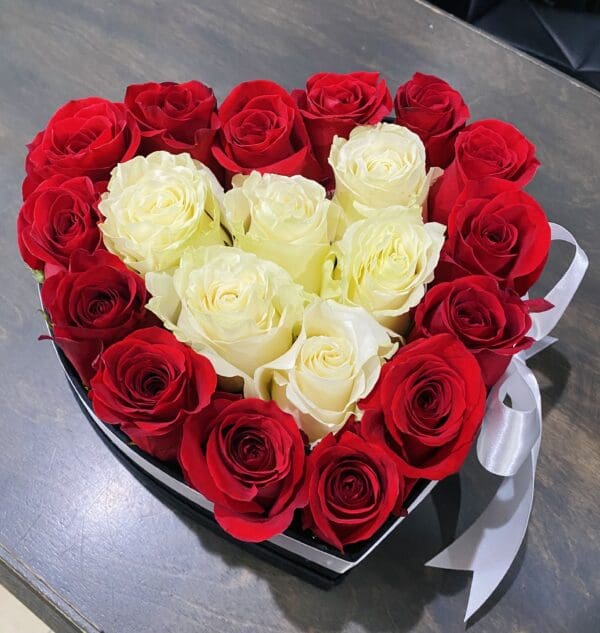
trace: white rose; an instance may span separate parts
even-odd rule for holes
[[[223,195],[222,187],[209,169],[186,153],[174,155],[164,151],[157,151],[145,157],[139,156],[118,165],[113,169],[107,190],[98,207],[106,219],[100,226],[105,246],[131,267],[143,275],[151,271],[164,271],[175,267],[186,248],[228,243],[228,238],[220,225]]]
[[[408,323],[408,311],[418,304],[424,295],[426,284],[432,281],[434,272],[444,240],[445,225],[432,222],[423,223],[420,207],[396,208],[381,209],[378,215],[352,224],[339,242],[335,243],[332,251],[325,264],[322,297],[333,298],[342,303],[361,306],[371,313],[382,325],[402,334]]]
[[[334,171],[336,187],[334,200],[340,204],[344,211],[344,228],[353,222],[374,215],[378,209],[394,206],[422,206],[427,197],[430,185],[441,172],[438,167],[426,172],[426,155],[424,145],[417,135],[404,127],[388,123],[380,123],[374,126],[360,126],[353,129],[347,139],[335,136],[330,152],[329,162]]]
[[[273,400],[284,410],[292,414],[311,441],[316,441],[330,432],[339,430],[351,415],[357,411],[356,403],[370,393],[378,379],[383,361],[395,352],[397,345],[391,341],[389,333],[372,318],[364,309],[345,306],[333,301],[317,300],[305,309],[301,332],[289,351],[281,357],[256,370],[254,385],[259,397]]]
[[[270,260],[285,268],[296,282],[302,284],[307,291],[318,293],[320,289],[322,264],[329,250],[330,243],[334,238],[341,211],[338,205],[326,199],[326,190],[318,183],[298,175],[290,177],[281,175],[252,172],[249,176],[237,175],[232,179],[233,188],[225,194],[224,224],[231,233],[237,246],[262,258]]]
[[[270,361],[285,353],[293,343],[294,336],[299,331],[306,296],[301,286],[294,283],[288,273],[277,265],[234,247],[209,246],[185,252],[175,273],[147,273],[146,284],[152,296],[148,306],[178,338],[209,358],[212,362],[218,375],[225,377],[240,377],[249,382],[257,367]]]

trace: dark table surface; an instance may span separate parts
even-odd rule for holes
[[[0,579],[59,632],[77,630],[112,633],[271,632],[461,632],[469,575],[424,568],[422,563],[439,550],[443,539],[429,498],[410,519],[341,585],[329,592],[316,589],[198,526],[120,462],[84,418],[71,395],[50,345],[35,339],[43,329],[34,282],[17,255],[14,227],[19,204],[24,146],[63,101],[96,93],[119,101],[127,84],[151,80],[199,79],[213,86],[220,98],[237,82],[262,76],[298,88],[313,71],[373,69],[383,72],[393,89],[417,70],[441,75],[461,90],[475,118],[496,117],[511,120],[536,142],[543,165],[529,189],[541,201],[551,219],[567,225],[590,255],[591,267],[578,295],[555,332],[561,341],[531,361],[543,389],[544,427],[534,507],[527,537],[514,566],[491,604],[470,623],[472,632],[596,632],[600,630],[600,543],[598,505],[600,474],[598,327],[598,175],[600,171],[600,103],[599,94],[414,0],[308,1],[245,0],[144,2],[138,1],[0,0],[0,532]],[[483,475],[472,458],[461,474],[462,498],[458,529],[467,526],[493,494],[499,480]],[[569,250],[554,250],[543,289],[563,266]],[[451,513],[455,495],[447,493],[445,509]]]

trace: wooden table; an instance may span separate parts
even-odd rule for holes
[[[424,568],[422,563],[439,550],[443,541],[430,500],[339,587],[324,593],[260,560],[197,525],[135,475],[110,452],[76,406],[49,344],[35,340],[43,329],[34,282],[18,257],[14,228],[19,205],[24,147],[61,102],[95,93],[119,101],[127,84],[145,81],[199,79],[213,86],[221,98],[240,80],[268,77],[290,88],[301,86],[308,75],[321,70],[378,69],[394,88],[417,70],[441,75],[461,90],[475,118],[496,117],[511,120],[536,142],[543,166],[529,189],[544,205],[550,218],[571,228],[589,254],[592,266],[578,295],[555,332],[561,341],[532,361],[543,388],[544,427],[535,503],[527,538],[514,566],[490,605],[470,624],[472,632],[599,632],[600,597],[598,492],[600,485],[598,326],[598,175],[600,171],[600,101],[597,93],[425,5],[412,0],[307,1],[247,0],[194,1],[0,0],[0,415],[0,579],[57,630],[116,633],[267,632],[461,632],[469,575]],[[483,475],[472,458],[461,475],[462,497],[458,529],[467,525],[492,496],[499,480]],[[555,277],[569,251],[555,250],[542,289]],[[445,503],[450,512],[454,499],[450,494]]]

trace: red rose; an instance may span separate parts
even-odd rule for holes
[[[317,159],[322,171],[320,180],[326,179],[332,173],[327,161],[334,136],[347,138],[353,128],[359,125],[374,124],[379,122],[391,111],[392,99],[385,81],[377,72],[355,72],[346,74],[328,73],[318,73],[308,79],[305,90],[293,90],[292,96],[301,112]]]
[[[397,124],[404,126],[419,135],[426,148],[428,165],[446,168],[454,159],[454,141],[459,131],[463,129],[470,115],[469,109],[459,92],[437,76],[415,73],[410,80],[398,88],[394,102]]]
[[[209,166],[213,161],[211,147],[217,132],[218,120],[216,113],[217,102],[212,89],[196,80],[179,84],[170,82],[137,84],[126,87],[125,104],[138,122],[142,135],[141,147],[144,154],[163,149],[173,154],[188,152],[194,158]]]
[[[449,212],[468,181],[494,178],[512,183],[515,190],[526,185],[532,178],[540,163],[535,156],[535,147],[518,129],[508,123],[493,119],[474,122],[458,134],[455,144],[455,159],[433,186],[429,198],[429,219],[446,224]]]
[[[415,312],[415,323],[410,340],[442,333],[454,334],[476,358],[480,366],[486,386],[490,387],[497,382],[506,369],[513,355],[531,346],[534,340],[526,335],[532,326],[529,312],[547,308],[548,304],[542,300],[522,301],[514,291],[501,289],[493,278],[486,276],[469,276],[450,282],[438,284],[429,290]]]
[[[53,330],[53,338],[63,351],[78,373],[84,384],[88,384],[94,374],[93,363],[102,350],[136,329],[157,322],[152,314],[146,311],[147,294],[143,279],[127,268],[119,258],[104,250],[98,250],[93,255],[80,250],[71,254],[68,269],[60,271],[47,278],[41,289],[42,302],[49,315]]]
[[[137,123],[122,103],[114,103],[98,97],[90,97],[83,99],[70,101],[56,111],[43,131],[39,132],[28,146],[29,151],[25,165],[27,176],[23,184],[23,198],[27,197],[41,181],[56,174],[62,174],[69,177],[87,176],[95,182],[107,181],[111,171],[117,163],[127,161],[136,154],[140,141],[140,133]]]
[[[26,199],[20,211],[17,222],[17,234],[19,248],[23,259],[33,270],[44,270],[47,265],[54,267],[65,268],[68,264],[71,253],[80,248],[91,254],[102,245],[101,233],[97,225],[101,218],[97,208],[99,196],[93,182],[88,177],[69,177],[58,174],[41,183]]]
[[[399,476],[394,461],[385,448],[377,443],[371,443],[351,431],[343,431],[336,436],[330,434],[320,441],[309,456],[307,474],[309,502],[303,514],[303,528],[312,530],[320,539],[342,551],[344,546],[368,539],[386,522],[392,512],[399,510],[405,498],[404,482]]]
[[[431,337],[415,341],[405,346],[388,362],[383,365],[379,381],[369,396],[358,405],[365,411],[361,423],[361,431],[370,442],[384,442],[394,455],[400,474],[406,477],[438,480],[458,471],[465,459],[481,423],[485,411],[486,391],[479,366],[474,357],[457,338],[448,334],[438,334]]]
[[[282,532],[289,527],[296,509],[306,505],[305,468],[305,450],[303,438],[292,416],[283,412],[275,403],[252,398],[236,399],[228,394],[216,394],[211,404],[196,415],[184,427],[179,459],[187,481],[195,488],[214,503],[214,516],[221,527],[236,538],[244,541],[259,542]]]
[[[540,276],[547,259],[551,241],[551,230],[544,211],[534,198],[522,191],[512,189],[511,183],[490,179],[469,183],[456,201],[448,218],[448,236],[443,248],[435,275],[436,281],[444,281],[471,274],[486,274],[495,278],[503,286],[513,288],[522,296]]]
[[[97,372],[91,380],[91,390],[89,394],[95,412],[105,423],[120,425],[121,430],[141,449],[160,459],[167,460],[176,458],[180,448],[183,425],[209,403],[216,387],[217,377],[210,361],[176,339],[173,334],[159,327],[152,327],[135,331],[106,349],[99,358]]]
[[[271,81],[258,80],[241,83],[233,89],[220,106],[218,115],[220,123],[219,142],[213,148],[213,154],[220,165],[231,175],[238,173],[247,174],[254,170],[264,173],[274,173],[289,176],[299,174],[310,177],[317,173],[317,165],[311,150],[310,141],[301,115],[292,99],[282,87]]]

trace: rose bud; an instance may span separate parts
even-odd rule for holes
[[[171,333],[158,327],[152,327],[136,331],[112,345],[101,354],[98,361],[98,371],[91,380],[91,390],[89,394],[95,412],[105,423],[117,425],[141,449],[161,460],[175,459],[178,455],[184,424],[210,402],[217,383],[216,373],[208,360],[177,340]]]
[[[514,190],[511,183],[490,179],[468,183],[454,205],[448,219],[448,237],[444,245],[435,274],[436,281],[444,281],[471,274],[486,274],[496,279],[502,287],[514,288],[519,295],[523,295],[538,279],[546,263],[551,241],[550,226],[543,210],[534,198],[522,191]]]
[[[337,435],[329,434],[315,446],[308,460],[307,474],[309,503],[303,514],[303,527],[311,530],[322,540],[343,552],[344,546],[369,539],[380,529],[393,512],[399,513],[405,497],[404,481],[399,475],[393,459],[385,448],[377,443],[371,443],[350,431],[342,431]]]
[[[404,126],[419,135],[426,148],[428,166],[448,167],[454,157],[454,141],[459,131],[463,129],[470,115],[469,109],[459,92],[437,76],[415,73],[410,80],[398,88],[394,103],[397,124]]]
[[[421,300],[425,293],[426,285],[434,280],[434,273],[444,241],[445,226],[432,222],[424,223],[420,207],[390,207],[380,210],[369,218],[352,223],[342,238],[334,244],[323,268],[321,298],[333,298],[341,303],[363,307],[386,327],[403,334],[409,325],[409,313]]]
[[[345,74],[329,73],[317,73],[307,80],[305,90],[295,89],[291,94],[302,114],[317,159],[321,169],[321,175],[318,179],[333,184],[333,175],[327,161],[334,137],[348,138],[350,132],[355,126],[379,123],[391,111],[392,99],[385,80],[376,72],[354,72]]]
[[[226,170],[229,177],[237,173],[247,174],[254,170],[264,173],[273,173],[289,176],[299,174],[311,178],[318,174],[318,166],[312,152],[310,141],[303,119],[295,103],[286,91],[276,83],[264,80],[243,82],[233,89],[220,106],[218,115],[221,128],[216,143],[213,147],[213,154],[218,163]]]
[[[216,393],[211,404],[196,415],[184,427],[179,459],[187,482],[214,503],[214,517],[224,530],[239,540],[254,542],[266,540],[288,528],[293,518],[295,510],[304,506],[307,501],[305,481],[305,447],[303,438],[292,416],[280,410],[275,403],[252,398],[238,399],[229,394]]]
[[[180,84],[171,82],[135,84],[127,87],[125,95],[125,104],[138,123],[141,131],[141,150],[145,155],[158,150],[164,150],[173,154],[188,153],[195,159],[211,167],[213,162],[211,147],[217,132],[218,120],[216,113],[217,102],[212,89],[198,81],[190,81]]]
[[[272,262],[235,247],[207,246],[188,250],[184,254],[178,268],[172,272],[146,274],[146,284],[152,297],[147,307],[159,317],[167,329],[173,331],[176,337],[210,359],[220,377],[233,379],[233,383],[245,383],[248,389],[253,383],[254,372],[261,366],[279,357],[289,350],[299,329],[308,296],[283,268]]]
[[[289,272],[295,282],[302,285],[307,291],[319,294],[324,260],[329,253],[335,236],[341,213],[340,207],[326,197],[326,191],[319,183],[301,176],[285,176],[252,172],[248,177],[240,174],[233,177],[231,189],[225,193],[223,223],[234,239],[234,243],[245,251],[254,253],[258,256],[276,263]]]
[[[369,442],[382,442],[390,449],[402,477],[438,480],[458,471],[463,463],[479,428],[485,411],[486,391],[479,366],[474,357],[457,338],[449,334],[438,334],[431,337],[415,341],[405,346],[383,367],[379,381],[374,390],[359,406],[364,412],[361,422],[361,432]]]
[[[388,123],[383,123],[373,126],[354,127],[347,140],[336,136],[328,159],[334,173],[336,185],[334,199],[344,211],[338,230],[338,239],[347,227],[358,220],[377,217],[382,209],[390,207],[401,207],[422,206],[427,198],[430,186],[440,170],[436,168],[426,170],[425,146],[417,135],[404,127]]]
[[[136,329],[154,324],[156,320],[152,314],[145,309],[148,297],[143,280],[115,256],[101,249],[91,255],[79,249],[71,255],[68,268],[47,278],[41,289],[42,302],[49,316],[52,327],[53,339],[62,350],[77,372],[84,384],[88,384],[95,371],[93,364],[100,353],[107,347]]]
[[[70,101],[56,111],[43,131],[39,132],[29,145],[25,165],[27,176],[23,184],[23,195],[24,199],[34,190],[41,181],[56,174],[62,174],[70,177],[87,176],[95,182],[107,181],[111,171],[118,163],[128,160],[136,154],[140,143],[140,130],[135,120],[122,103],[114,103],[98,97],[89,97],[84,99]]]
[[[493,178],[511,183],[514,189],[522,188],[532,179],[540,163],[535,155],[535,147],[519,130],[510,124],[499,120],[489,119],[472,123],[458,134],[455,144],[455,158],[442,176],[434,184],[430,192],[428,206],[430,219],[446,224],[452,207],[469,180]]]
[[[284,410],[292,414],[310,441],[314,442],[331,432],[339,431],[355,412],[357,402],[369,393],[377,381],[381,367],[397,348],[397,344],[391,340],[389,332],[384,328],[364,308],[344,306],[334,301],[317,299],[306,308],[303,315],[302,326],[294,342],[284,354],[258,368],[254,374],[254,387],[261,398],[275,401]]]
[[[54,270],[67,267],[71,253],[79,249],[92,253],[102,246],[101,234],[97,224],[102,219],[97,207],[99,199],[98,191],[91,180],[86,177],[69,177],[58,174],[41,183],[27,198],[21,208],[17,221],[18,244],[23,260],[34,270],[42,271],[47,267],[46,277]]]
[[[106,220],[99,225],[107,249],[119,256],[126,264],[144,276],[147,272],[171,270],[178,264],[184,252],[204,245],[229,243],[228,237],[220,225],[222,209],[223,189],[213,173],[204,165],[193,159],[187,154],[174,154],[164,151],[157,151],[147,156],[138,156],[131,160],[118,165],[113,171],[105,192],[99,204],[99,209]]]
[[[417,308],[414,316],[415,324],[409,340],[432,336],[441,333],[454,334],[475,357],[480,366],[485,383],[488,388],[495,384],[505,371],[513,355],[531,346],[534,340],[526,335],[532,326],[529,312],[552,307],[542,300],[522,301],[514,291],[501,289],[493,278],[486,276],[468,276],[450,282],[438,284],[429,290]]]

